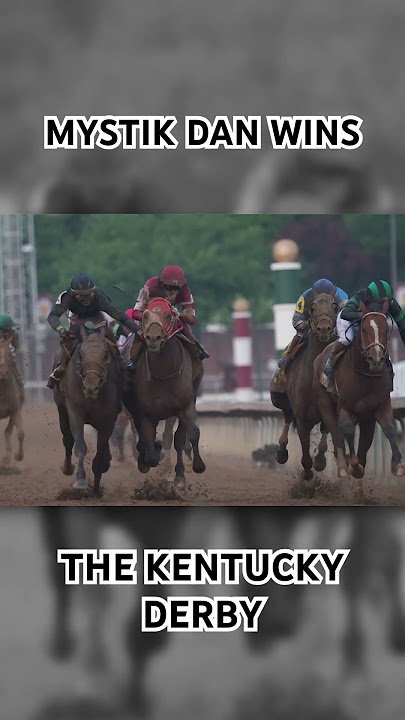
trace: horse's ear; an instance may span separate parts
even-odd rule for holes
[[[334,298],[336,294],[337,290],[337,289],[335,286],[333,290],[330,294],[332,298],[333,297]]]
[[[151,314],[149,310],[145,310],[143,313],[143,321],[147,321],[150,317]]]
[[[100,331],[99,332],[100,336],[104,339],[106,334],[106,329],[105,325],[104,325],[100,327]]]
[[[318,296],[318,293],[313,289],[312,292],[312,298],[313,302]]]
[[[381,312],[384,314],[387,314],[389,307],[389,303],[388,299],[385,299]]]
[[[83,342],[84,340],[85,342],[87,335],[86,337],[86,332],[84,327],[82,323],[80,326],[80,334]]]
[[[360,301],[360,309],[363,314],[367,314],[368,311],[363,301]]]
[[[169,311],[165,311],[163,314],[163,316],[164,320],[169,321],[170,321],[172,317],[172,313]]]

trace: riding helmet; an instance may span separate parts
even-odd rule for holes
[[[92,278],[86,273],[80,273],[72,278],[71,285],[71,291],[76,295],[89,295],[93,293],[95,289],[95,284]]]
[[[183,271],[180,267],[176,266],[166,266],[162,271],[159,277],[160,282],[166,285],[171,286],[176,286],[180,288],[186,284],[186,279]]]
[[[390,299],[393,295],[391,287],[389,283],[383,280],[377,280],[370,283],[367,288],[369,295],[374,299],[381,299],[385,298]]]
[[[0,330],[4,331],[14,329],[15,325],[11,317],[6,315],[0,315]]]
[[[333,294],[335,290],[335,285],[328,279],[323,278],[316,281],[313,285],[312,289],[318,294],[325,293],[329,295]]]

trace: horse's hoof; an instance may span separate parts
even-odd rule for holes
[[[351,474],[354,478],[359,479],[363,478],[365,472],[363,466],[359,464],[357,464],[351,467]]]
[[[320,454],[315,457],[314,463],[314,467],[315,471],[320,472],[324,471],[325,470],[326,464],[326,458],[324,454]]]
[[[314,475],[312,469],[305,470],[305,468],[302,473],[303,480],[308,481],[313,479]]]
[[[15,455],[15,460],[19,462],[23,460],[24,459],[24,455],[23,452],[17,452]]]
[[[405,466],[402,464],[398,464],[393,470],[393,475],[397,477],[401,477],[405,475]]]
[[[64,475],[71,476],[74,472],[75,466],[72,464],[69,465],[65,463],[63,463],[63,465],[61,467],[62,472]]]
[[[88,490],[88,484],[86,480],[84,479],[77,479],[73,484],[73,489],[78,490]]]
[[[195,461],[193,464],[192,468],[194,472],[198,474],[202,474],[206,470],[206,466],[204,462],[201,460],[199,461]]]
[[[289,455],[288,452],[287,448],[281,448],[277,451],[276,455],[276,459],[279,464],[285,464],[288,460]]]
[[[95,499],[100,499],[102,495],[102,494],[99,489],[98,491],[97,491],[93,489],[92,494],[91,492],[91,497]]]
[[[338,478],[344,478],[348,476],[348,473],[346,469],[344,468],[340,468],[338,471]]]
[[[150,465],[146,465],[148,464],[142,462],[138,460],[138,469],[141,473],[145,474],[149,472],[150,468]]]
[[[185,472],[189,473],[193,471],[193,461],[192,461],[188,459],[184,459],[183,461],[185,470]]]
[[[186,486],[186,481],[183,477],[176,475],[175,479],[174,480],[174,485],[177,489],[181,490],[185,490]]]

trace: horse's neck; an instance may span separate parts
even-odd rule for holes
[[[350,355],[352,363],[356,368],[363,369],[368,371],[368,366],[367,361],[362,351],[361,342],[361,327],[359,329],[350,348],[348,355]]]
[[[311,357],[313,360],[326,348],[326,343],[322,343],[318,338],[315,333],[311,331],[310,334],[310,339],[309,337],[307,356]]]
[[[159,375],[168,375],[172,373],[175,373],[179,366],[181,353],[180,342],[176,337],[174,337],[167,341],[163,348],[158,352],[148,352],[148,364],[153,375],[154,371]]]

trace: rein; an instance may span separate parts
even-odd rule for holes
[[[387,344],[385,347],[382,343],[378,342],[371,343],[366,346],[363,342],[361,334],[364,318],[369,315],[380,316],[384,318],[387,323],[387,316],[383,313],[372,311],[364,314],[360,324],[360,350],[361,354],[366,360],[367,352],[371,347],[380,347],[383,352],[384,360],[388,357],[389,342],[390,336],[388,336]],[[363,376],[370,377],[380,377],[384,374],[383,370],[381,373],[370,373],[357,369],[354,365],[352,359],[353,351],[356,347],[355,343],[352,343],[348,356],[348,361],[349,365],[353,371]]]

